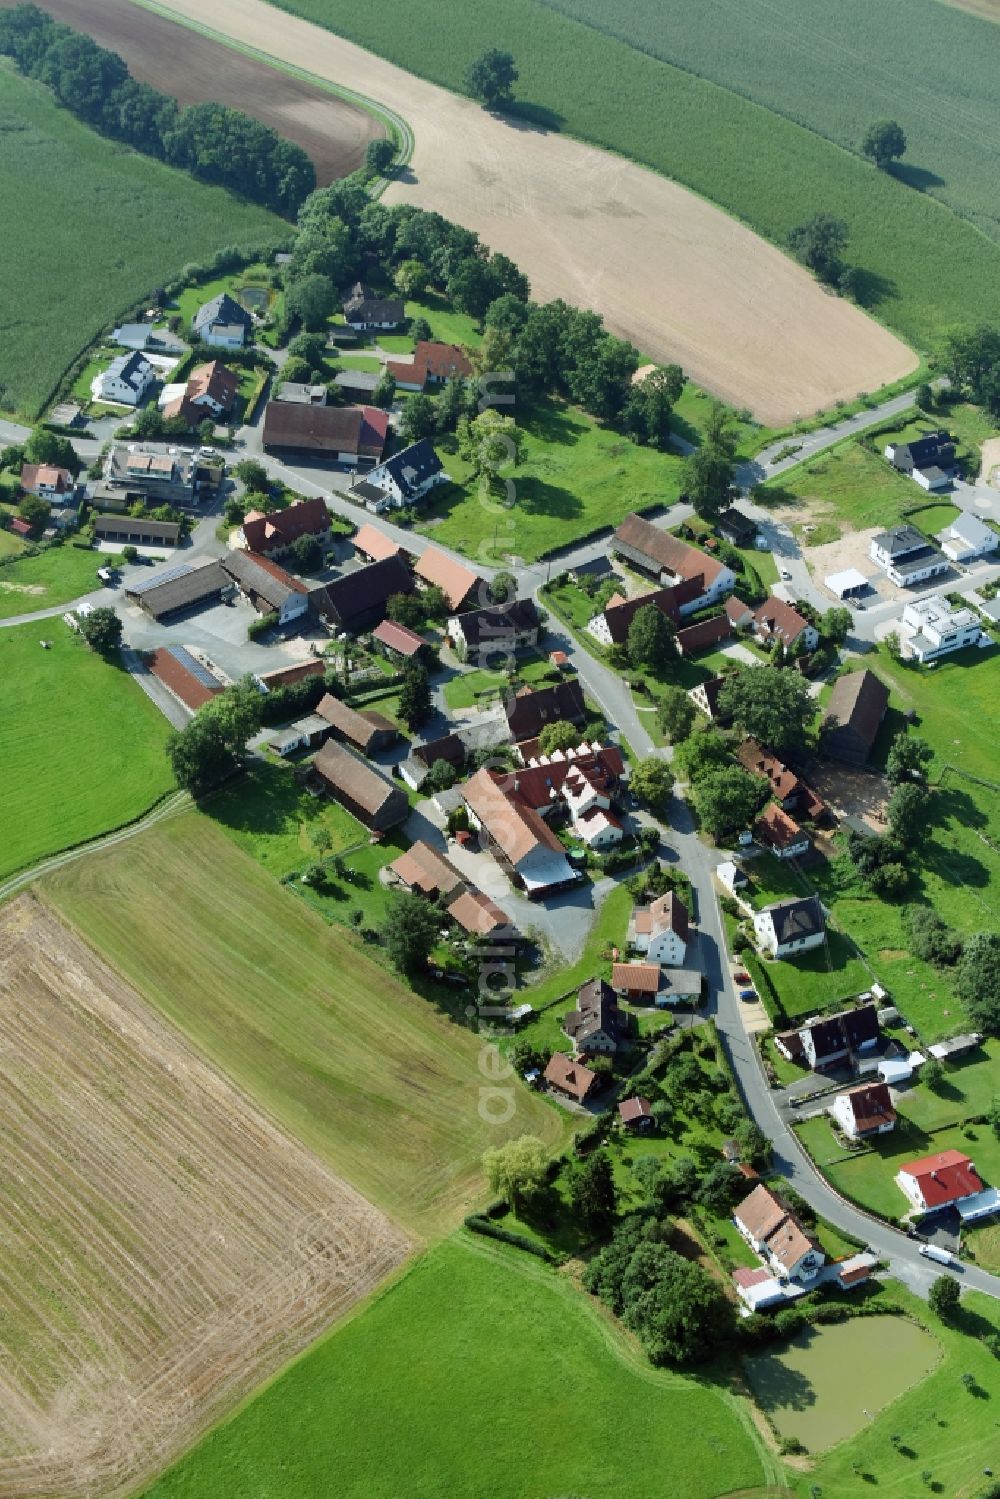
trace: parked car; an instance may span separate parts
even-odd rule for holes
[[[756,991],[752,988],[743,988],[739,990],[739,996],[740,1000],[748,1002],[754,1001],[758,998]]]

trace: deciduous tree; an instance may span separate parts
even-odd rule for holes
[[[692,732],[697,715],[695,707],[688,695],[682,688],[670,686],[666,688],[661,697],[657,713],[659,726],[673,744],[678,744],[687,739]]]
[[[527,1134],[486,1151],[483,1156],[483,1167],[492,1190],[515,1212],[527,1194],[541,1184],[544,1178],[547,1162],[546,1152],[542,1143],[537,1137]]]
[[[868,128],[862,140],[862,153],[884,171],[893,161],[902,157],[906,150],[907,143],[905,134],[902,128],[897,122],[890,120],[881,120],[873,122]]]
[[[663,759],[651,757],[638,762],[632,769],[629,784],[633,793],[655,813],[662,814],[668,805],[673,788],[673,774],[668,763]]]
[[[674,638],[676,633],[675,627],[663,612],[653,605],[647,605],[637,610],[629,625],[627,640],[628,659],[633,666],[645,668],[655,672],[661,672],[675,656]]]
[[[519,74],[512,54],[497,48],[489,48],[468,66],[465,76],[465,88],[489,110],[504,108],[511,102],[513,86],[518,80]]]
[[[122,622],[113,608],[106,606],[95,607],[88,615],[79,618],[79,632],[90,646],[102,655],[111,656],[117,651],[121,643],[123,630]]]
[[[793,253],[825,282],[836,285],[844,268],[842,256],[848,240],[848,227],[845,221],[829,214],[819,213],[789,233],[788,244]]]
[[[818,710],[816,700],[810,695],[807,681],[796,671],[745,666],[727,678],[719,694],[720,705],[740,726],[745,732],[776,752],[802,747],[806,740],[807,731]]]
[[[902,732],[894,738],[887,757],[886,772],[890,781],[896,785],[909,781],[925,782],[933,756],[933,749],[927,741],[918,736]]]
[[[439,918],[433,906],[421,896],[409,892],[393,891],[387,895],[383,928],[385,945],[391,961],[399,972],[409,974],[426,967],[427,960],[438,938]]]
[[[748,825],[767,799],[769,785],[763,778],[751,775],[740,766],[733,765],[712,771],[700,779],[695,786],[695,801],[702,824],[713,837],[718,839],[728,832],[742,829]]]

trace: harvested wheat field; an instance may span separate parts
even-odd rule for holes
[[[43,10],[123,57],[133,76],[179,99],[182,104],[213,102],[241,109],[303,148],[315,165],[320,187],[357,169],[363,162],[368,142],[385,134],[382,124],[369,112],[318,87],[234,51],[229,47],[189,31],[179,32],[174,23],[125,0],[44,0]],[[11,7],[20,0],[0,0],[0,6]]]
[[[603,313],[610,327],[659,362],[677,361],[693,379],[769,424],[780,424],[902,377],[916,367],[917,359],[897,338],[852,305],[827,293],[789,258],[703,199],[636,164],[571,139],[504,121],[314,25],[256,0],[168,0],[169,11],[325,78],[345,84],[400,111],[414,130],[416,144],[409,172],[388,190],[387,200],[412,202],[474,228],[492,248],[508,254],[529,274],[536,299],[559,297]]]
[[[25,895],[0,911],[0,1378],[0,1494],[5,1499],[54,1499],[117,1494],[174,1456],[227,1408],[304,1346],[336,1315],[369,1291],[405,1257],[408,1241],[378,1211],[270,1122],[154,1015],[138,996],[37,900]]]

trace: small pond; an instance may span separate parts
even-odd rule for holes
[[[819,1452],[854,1434],[897,1396],[919,1382],[933,1369],[941,1352],[935,1339],[918,1325],[900,1316],[872,1316],[804,1330],[780,1351],[772,1351],[743,1360],[747,1379],[758,1405],[770,1416],[782,1437],[797,1438],[809,1452]]]
[[[256,312],[265,312],[269,304],[271,293],[267,287],[255,285],[246,285],[236,288],[236,298],[246,309]]]

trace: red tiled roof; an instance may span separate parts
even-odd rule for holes
[[[892,1104],[891,1095],[887,1084],[880,1082],[864,1084],[847,1090],[844,1095],[848,1100],[850,1109],[859,1132],[869,1131],[896,1119],[896,1114]]]
[[[429,547],[419,558],[414,569],[415,576],[429,585],[441,588],[450,609],[457,611],[479,581],[479,575],[456,559],[450,557],[435,547]]]
[[[585,1066],[572,1062],[566,1054],[561,1052],[554,1052],[545,1070],[544,1076],[545,1081],[581,1101],[585,1098],[597,1081],[596,1074]]]
[[[174,693],[186,706],[195,711],[223,691],[221,684],[210,688],[202,682],[179,661],[169,650],[159,649],[153,652],[148,662],[151,673]]]
[[[753,617],[758,631],[769,637],[777,637],[786,645],[791,645],[808,626],[808,621],[786,601],[771,596],[756,610]]]
[[[612,986],[619,991],[655,994],[660,987],[661,975],[659,965],[647,963],[614,963],[612,967]]]
[[[677,647],[686,654],[701,650],[728,638],[731,632],[730,621],[727,614],[722,614],[679,630],[676,636]]]
[[[625,1123],[630,1123],[638,1120],[652,1118],[650,1102],[645,1097],[635,1097],[621,1101],[618,1106],[618,1110],[621,1120]]]
[[[12,532],[23,537],[29,536],[32,531],[32,524],[17,515],[11,518],[9,525]]]
[[[253,552],[263,552],[287,546],[302,536],[324,534],[330,527],[330,515],[322,496],[301,501],[282,510],[263,515],[258,512],[249,512],[243,523],[242,529],[248,549]]]
[[[447,914],[469,933],[478,936],[488,936],[499,929],[509,926],[509,919],[504,911],[487,895],[476,889],[468,889],[454,899],[447,908]]]
[[[615,533],[616,540],[653,561],[660,570],[667,571],[685,580],[702,579],[707,588],[723,570],[722,563],[633,513],[626,517]]]
[[[457,346],[441,342],[420,340],[415,344],[413,363],[390,360],[386,362],[386,370],[402,383],[423,385],[430,375],[438,379],[467,378],[472,372],[472,366],[464,350]]]
[[[756,837],[774,848],[782,849],[790,847],[803,838],[803,831],[797,822],[777,804],[771,803],[763,812],[754,826],[754,833]]]
[[[401,553],[403,549],[379,528],[367,522],[361,525],[353,539],[354,549],[376,561]]]
[[[380,623],[372,633],[373,639],[404,656],[411,657],[417,654],[427,643],[420,636],[411,630],[388,619]]]
[[[915,1178],[927,1207],[937,1207],[983,1191],[983,1184],[970,1158],[954,1148],[902,1164],[899,1171]]]
[[[73,489],[73,480],[69,470],[46,464],[23,464],[20,475],[20,484],[24,490],[31,491],[42,484],[48,488],[54,488],[61,494]]]

